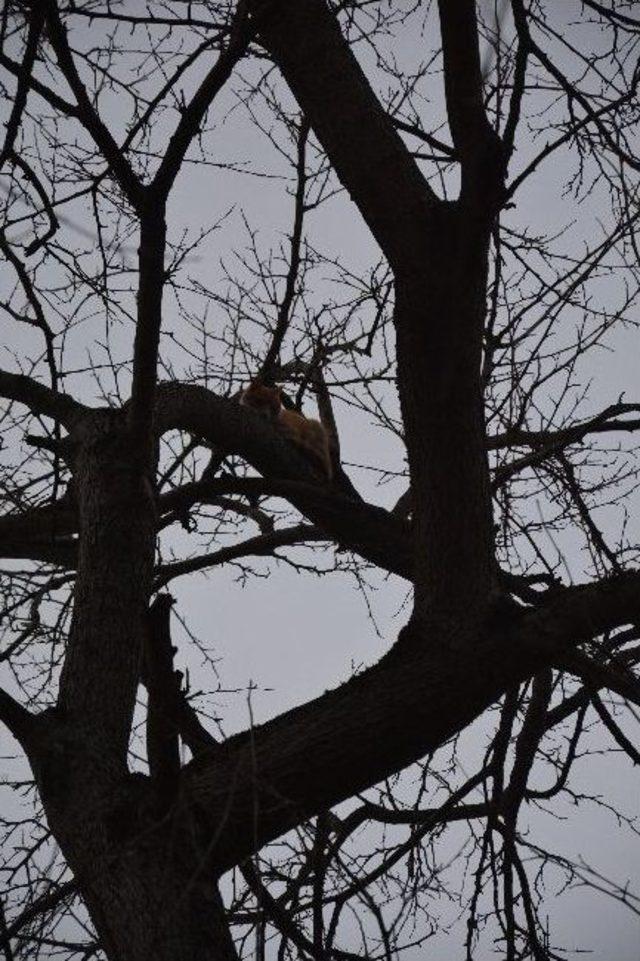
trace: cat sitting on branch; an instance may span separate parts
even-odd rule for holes
[[[272,422],[276,429],[288,440],[293,443],[327,481],[332,481],[333,472],[328,432],[320,421],[310,418],[295,410],[284,407],[282,387],[268,386],[255,379],[240,394],[240,404],[254,410]]]

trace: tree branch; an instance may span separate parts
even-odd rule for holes
[[[523,31],[526,35],[530,51],[545,69],[556,81],[565,94],[570,104],[574,101],[578,103],[590,121],[594,124],[604,143],[614,156],[636,171],[640,171],[640,161],[626,151],[614,138],[601,119],[604,111],[595,109],[591,104],[588,97],[573,83],[569,81],[557,64],[540,47],[533,39],[529,30],[522,0],[512,0],[514,15],[518,16]],[[630,91],[624,99],[631,98],[635,95],[640,79],[640,74],[637,69],[634,73]]]
[[[580,442],[590,433],[603,433],[621,431],[634,431],[640,428],[640,419],[621,420],[616,418],[623,414],[640,411],[640,405],[623,403],[619,403],[610,406],[600,413],[586,421],[557,431],[534,431],[510,430],[501,435],[488,438],[487,446],[489,450],[496,450],[508,447],[529,446],[533,448],[530,453],[497,468],[494,473],[492,483],[494,489],[500,487],[524,469],[537,466],[551,457],[560,453],[570,446]]]
[[[134,208],[138,209],[143,198],[143,187],[108,128],[104,124],[90,100],[85,87],[78,73],[68,41],[66,30],[60,18],[56,0],[44,0],[49,39],[55,51],[60,68],[76,99],[78,108],[77,115],[98,146],[128,200]]]
[[[361,791],[445,743],[510,688],[545,668],[554,658],[601,633],[635,620],[639,609],[640,571],[614,578],[559,591],[538,610],[517,610],[489,621],[482,633],[466,633],[452,622],[415,620],[404,629],[393,649],[378,664],[337,688],[248,732],[233,737],[220,747],[215,762],[193,761],[183,772],[195,806],[218,832],[212,853],[219,870],[242,861],[261,845],[308,818]],[[220,818],[225,818],[224,838],[219,833]]]
[[[590,696],[591,701],[598,715],[616,742],[632,761],[634,765],[640,764],[640,753],[621,730],[605,707],[597,693],[593,691]]]
[[[269,488],[275,493],[281,492],[299,510],[331,538],[386,569],[407,577],[411,567],[411,544],[406,523],[383,509],[346,496],[334,485],[318,484],[313,469],[302,455],[262,418],[231,400],[217,396],[204,387],[173,383],[160,383],[157,390],[156,427],[159,434],[172,429],[180,429],[208,440],[231,453],[240,454],[269,479]],[[257,483],[251,479],[237,481],[221,479],[227,492],[240,492],[243,485]],[[187,498],[197,489],[188,487]],[[220,488],[214,486],[211,490],[220,493]]]
[[[423,254],[407,243],[407,227],[421,223],[437,199],[371,88],[340,30],[336,17],[322,0],[253,0],[250,7],[254,14],[258,40],[271,54],[331,161],[340,180],[354,201],[392,266],[403,268],[411,259],[418,269]]]
[[[20,915],[7,925],[6,931],[0,938],[0,950],[5,950],[11,939],[17,936],[22,929],[32,921],[51,910],[56,908],[66,899],[70,900],[77,895],[77,887],[76,880],[71,880],[55,886],[41,895],[22,911]]]
[[[306,118],[302,118],[298,132],[296,171],[297,181],[295,195],[293,222],[290,241],[290,256],[283,297],[278,307],[275,327],[269,347],[260,368],[259,377],[268,380],[272,375],[280,356],[280,350],[291,320],[291,310],[293,305],[300,266],[302,237],[305,208],[305,192],[307,180],[306,163],[306,150],[309,131],[309,124]]]
[[[28,34],[22,63],[19,69],[17,88],[9,118],[7,122],[5,140],[0,155],[0,169],[4,164],[5,160],[12,153],[24,110],[26,105],[30,82],[44,20],[44,12],[41,4],[36,4],[30,9],[26,8],[30,15],[28,22]]]
[[[189,104],[183,111],[177,127],[170,139],[159,168],[149,189],[155,197],[165,200],[178,173],[189,146],[197,135],[205,115],[215,98],[229,78],[233,69],[246,52],[251,36],[245,0],[240,0],[231,26],[228,44],[206,76]]]
[[[34,414],[49,417],[70,431],[89,409],[70,396],[53,390],[39,383],[32,378],[22,374],[16,374],[6,371],[0,371],[0,396],[22,403],[30,409]]]
[[[33,90],[43,99],[60,112],[66,116],[74,118],[80,118],[80,113],[79,108],[75,105],[70,103],[60,96],[55,92],[31,75],[29,82],[29,87]],[[20,78],[22,70],[22,65],[17,63],[7,56],[4,52],[0,50],[0,65],[15,77]]]
[[[516,2],[512,6],[515,26],[518,38],[518,47],[516,53],[513,86],[506,123],[503,134],[503,140],[505,147],[505,160],[508,161],[512,154],[514,149],[516,131],[520,117],[522,103],[526,89],[526,78],[528,58],[530,51],[529,36],[524,9]]]
[[[438,0],[443,50],[446,105],[453,142],[460,160],[462,172],[461,199],[472,198],[492,205],[498,200],[504,178],[504,159],[501,141],[487,119],[483,98],[483,85],[480,61],[478,31],[475,0]]]
[[[201,723],[181,687],[182,673],[173,669],[173,656],[175,650],[172,646],[170,628],[170,614],[173,598],[167,593],[156,597],[149,610],[149,630],[145,645],[145,654],[143,662],[142,681],[148,692],[147,731],[147,754],[151,777],[155,781],[160,798],[165,806],[175,797],[180,769],[180,761],[178,739],[178,734],[194,756],[217,748],[217,742]]]
[[[135,332],[131,397],[127,412],[130,426],[133,448],[137,451],[143,472],[150,478],[154,468],[153,412],[157,382],[158,353],[162,318],[162,302],[165,282],[166,214],[164,201],[155,201],[153,194],[147,192],[140,219],[140,241],[138,254],[139,272],[137,300],[137,320]]]
[[[147,757],[151,776],[163,805],[170,806],[177,789],[180,766],[178,727],[176,720],[177,680],[173,668],[173,649],[171,641],[170,624],[171,607],[174,601],[170,594],[161,594],[156,597],[149,610],[147,634],[144,645],[142,680],[148,691],[146,731]]]
[[[155,588],[160,589],[177,577],[214,567],[245,557],[266,556],[272,555],[278,547],[289,546],[317,541],[326,541],[328,536],[317,528],[307,524],[301,524],[273,532],[256,536],[211,553],[163,565],[157,570]]]
[[[14,699],[9,693],[0,688],[0,720],[8,729],[13,736],[21,745],[27,753],[33,736],[36,720],[34,716]]]

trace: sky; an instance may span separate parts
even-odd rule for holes
[[[242,580],[237,569],[223,568],[172,583],[177,612],[208,648],[215,662],[215,672],[202,660],[175,618],[175,638],[179,646],[177,667],[188,668],[192,688],[211,692],[203,702],[228,734],[246,727],[251,717],[257,724],[334,686],[360,667],[374,663],[390,646],[409,614],[407,585],[398,578],[370,575],[371,589],[365,598],[351,575],[343,573],[301,573],[284,563],[257,559],[255,567],[263,576]],[[169,206],[173,240],[222,219],[222,225],[185,265],[188,276],[222,292],[225,270],[235,269],[233,251],[247,247],[245,221],[252,225],[262,252],[283,239],[291,221],[291,201],[283,200],[282,179],[287,167],[267,137],[249,126],[246,112],[237,101],[237,81],[212,112],[216,128],[208,139],[208,157],[222,167],[190,166],[179,178]],[[565,946],[571,959],[579,956],[573,949],[592,949],[592,958],[616,961],[640,961],[639,919],[613,901],[583,889],[550,896],[548,905],[556,942]],[[637,880],[638,840],[631,832],[615,832],[613,819],[594,804],[584,811],[568,804],[549,815],[531,811],[531,834],[559,853],[579,855],[621,883]],[[344,460],[355,483],[371,500],[389,507],[404,489],[400,478],[380,487],[376,470],[403,470],[401,444],[368,415],[342,402],[336,408]],[[562,161],[546,165],[517,202],[513,220],[550,233],[574,220],[570,241],[577,252],[585,224],[595,231],[607,199],[597,194],[578,210],[572,197],[561,193]],[[341,193],[312,214],[312,243],[332,257],[341,257],[352,270],[365,269],[380,256],[353,204]],[[629,400],[637,400],[637,332],[630,328],[616,331],[608,352],[599,351],[579,376],[592,381],[587,408],[593,413],[627,390]],[[637,778],[629,760],[609,755],[591,756],[576,765],[576,783],[635,815],[638,798]],[[461,771],[472,765],[492,732],[495,718],[491,715],[466,732],[459,747]],[[83,364],[88,343],[100,358],[101,324],[91,318],[72,333],[67,358]],[[394,52],[408,71],[425,57],[430,44],[428,35],[404,34]],[[462,957],[463,927],[459,926],[458,954],[444,938],[405,954],[408,961]],[[82,203],[69,211],[68,235],[87,247],[92,241],[80,231],[92,231]],[[571,576],[580,581],[584,562],[581,543],[571,538],[561,543]],[[192,338],[169,298],[164,326],[179,340]],[[9,367],[13,350],[30,346],[30,334],[13,328],[0,363]],[[234,158],[249,158],[256,169],[270,172],[268,178],[223,169]],[[117,357],[127,358],[131,333],[124,323],[111,337]],[[103,103],[103,116],[124,129],[125,118],[117,96]],[[620,276],[604,275],[600,296],[619,297]],[[436,88],[424,111],[437,110],[442,96]],[[133,266],[135,243],[121,250],[122,259]],[[598,731],[589,740],[593,748],[610,745]],[[327,292],[333,282],[326,276],[318,281],[318,289]],[[180,551],[184,542],[175,536],[166,546]],[[67,378],[68,390],[80,386],[81,376]],[[192,297],[188,308],[201,313],[203,303]],[[311,551],[297,552],[296,559],[313,562]],[[180,363],[180,351],[167,346],[167,354]],[[169,127],[162,122],[156,134],[161,141]],[[366,49],[359,51],[364,66],[371,67]],[[219,318],[214,305],[210,319],[213,329]],[[391,392],[384,394],[393,411],[395,401]],[[524,147],[515,164],[527,161]],[[84,42],[97,38],[94,26]],[[497,956],[488,950],[476,960]],[[84,377],[82,390],[93,389]],[[612,513],[605,520],[618,523]]]

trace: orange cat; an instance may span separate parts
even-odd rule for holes
[[[327,431],[319,421],[309,418],[296,411],[285,408],[282,404],[282,389],[278,387],[269,387],[253,381],[240,395],[240,405],[250,407],[274,422],[276,427],[287,439],[296,444],[323,474],[331,481],[332,475],[332,466]]]

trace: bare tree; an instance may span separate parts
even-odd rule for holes
[[[389,958],[440,933],[452,952],[478,958],[491,940],[508,961],[561,957],[544,917],[546,885],[589,885],[638,912],[640,904],[629,888],[535,840],[531,813],[555,805],[609,804],[572,779],[580,759],[610,746],[638,764],[633,711],[640,704],[635,433],[640,426],[640,401],[594,377],[612,349],[629,350],[640,292],[637,243],[640,24],[633,3],[421,0],[210,0],[181,4],[5,0],[0,27],[5,130],[0,156],[3,352],[1,571],[4,687],[0,715],[31,769],[11,760],[5,780],[24,805],[3,817],[5,889],[0,907],[0,942],[5,958],[105,958],[121,961],[256,958]],[[381,660],[309,702],[228,737],[174,663],[177,639],[209,656],[189,627],[189,611],[166,591],[180,577],[231,565],[250,592],[256,557],[353,579],[365,596],[393,574],[411,590],[402,631]],[[332,481],[274,423],[238,403],[239,391],[254,378],[284,387],[289,404],[304,412],[316,405],[331,444]],[[241,190],[279,191],[284,240],[265,241],[238,200]],[[348,426],[365,415],[378,440],[369,465],[353,464]],[[322,229],[338,217],[363,239],[353,259],[322,244]],[[539,183],[550,195],[544,229],[532,222]],[[184,224],[185,191],[198,198],[199,223]],[[439,918],[435,902],[445,897],[459,926]],[[637,827],[611,800],[618,827]],[[473,747],[464,741],[474,720],[483,732]]]

